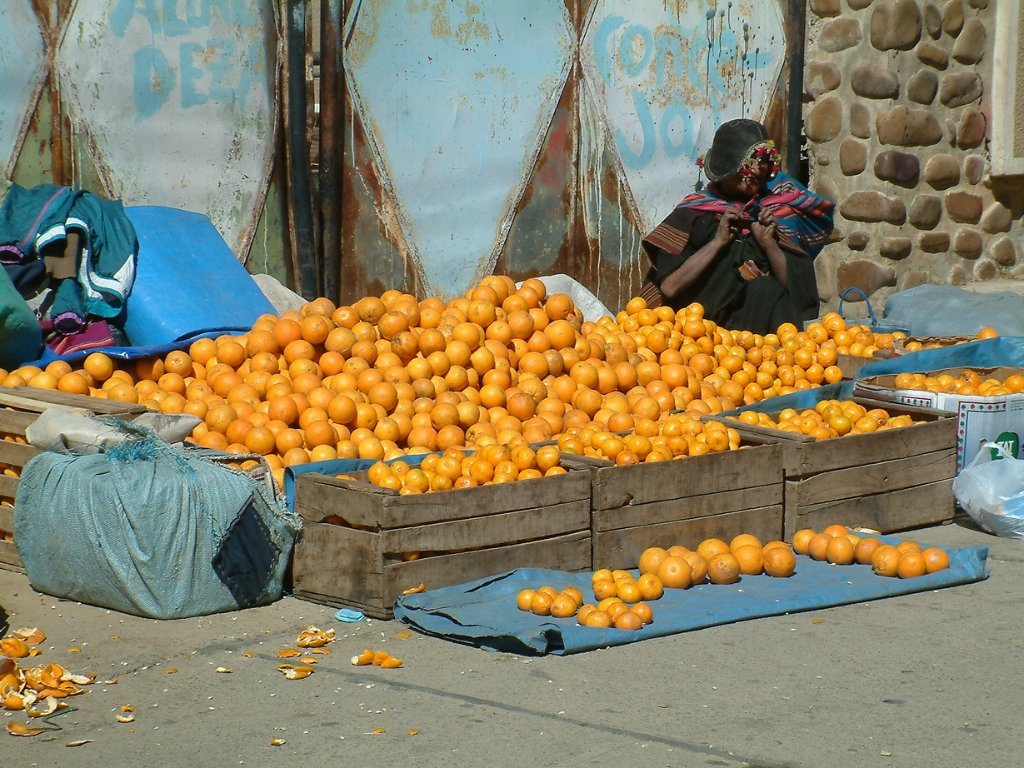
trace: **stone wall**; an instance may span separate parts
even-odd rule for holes
[[[991,82],[996,0],[809,0],[804,92],[804,113],[813,188],[837,201],[836,232],[818,260],[819,291],[827,306],[834,307],[843,288],[856,285],[870,295],[877,310],[889,293],[925,283],[964,285],[974,282],[1024,278],[1022,213],[1024,209],[1024,179],[994,179],[986,173],[987,85]]]

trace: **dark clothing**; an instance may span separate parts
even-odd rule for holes
[[[713,186],[705,192],[688,196],[642,243],[653,267],[647,276],[656,287],[697,251],[715,237],[722,210],[735,208],[746,225],[744,232],[722,251],[690,287],[671,297],[661,296],[662,301],[677,310],[695,301],[703,305],[705,317],[730,330],[747,330],[761,334],[773,332],[784,322],[799,325],[817,315],[819,305],[813,261],[831,230],[833,203],[810,192],[789,177],[781,176],[768,185],[763,195],[744,206],[735,205],[715,196]],[[749,230],[758,206],[770,209],[776,216],[779,244],[787,260],[787,285],[783,286],[771,273],[769,260]],[[643,293],[651,304],[650,296],[661,291]],[[744,265],[752,261],[753,270]]]

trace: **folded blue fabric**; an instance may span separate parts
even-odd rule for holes
[[[792,577],[746,576],[733,585],[704,584],[685,590],[667,589],[661,599],[650,602],[654,621],[637,631],[580,627],[575,618],[557,619],[520,611],[516,606],[516,596],[521,589],[550,585],[559,590],[572,585],[581,589],[586,597],[592,596],[591,574],[539,569],[522,569],[460,585],[400,597],[395,605],[395,618],[424,633],[488,650],[530,655],[571,654],[750,619],[825,608],[975,582],[987,578],[987,547],[948,549],[950,568],[913,579],[878,576],[866,565],[837,566],[797,555],[797,571]],[[877,536],[884,541],[899,542],[900,538]]]

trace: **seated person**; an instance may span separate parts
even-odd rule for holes
[[[754,120],[740,119],[724,123],[716,132],[711,149],[698,164],[710,182],[706,188],[685,197],[671,214],[642,241],[652,265],[643,295],[651,306],[664,303],[677,310],[697,301],[704,307],[704,317],[730,330],[746,330],[761,334],[773,332],[783,323],[789,322],[799,326],[818,315],[819,303],[813,261],[831,232],[834,203],[813,193],[779,170],[778,154],[764,127]]]

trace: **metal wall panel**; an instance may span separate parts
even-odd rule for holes
[[[4,85],[0,99],[0,169],[7,177],[12,174],[27,127],[28,117],[34,107],[46,73],[46,54],[40,28],[30,0],[5,0],[0,27],[0,80]]]
[[[785,65],[784,19],[775,0],[732,2],[665,0],[512,0],[467,4],[439,0],[356,2],[347,2],[343,54],[347,99],[344,169],[349,176],[341,202],[341,253],[324,255],[341,261],[341,298],[347,300],[393,287],[449,297],[461,294],[484,274],[499,270],[517,278],[559,272],[571,273],[611,306],[620,306],[639,289],[644,270],[639,240],[697,181],[696,157],[707,149],[718,123],[734,117],[766,117]]]

